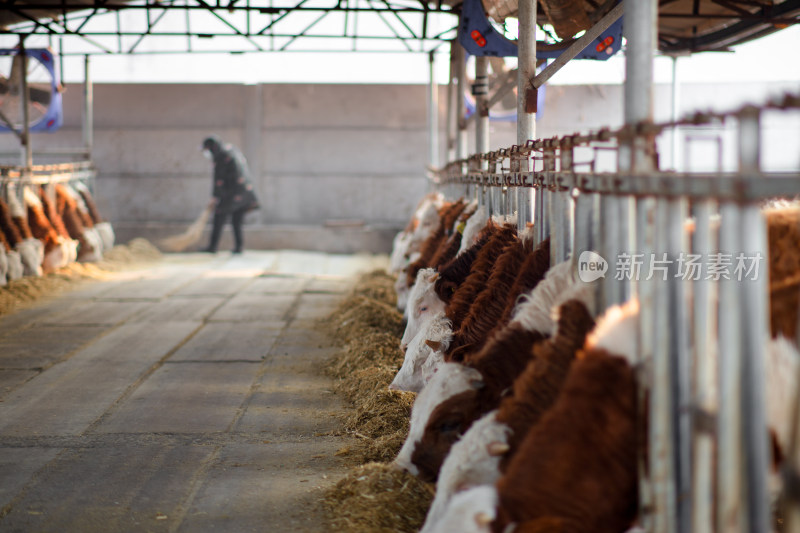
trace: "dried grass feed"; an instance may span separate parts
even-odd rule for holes
[[[356,468],[326,493],[325,503],[333,516],[332,523],[334,531],[349,532],[409,532],[416,531],[422,526],[429,506],[434,494],[433,486],[425,483],[409,473],[398,470],[388,465],[376,463],[370,463]]]
[[[343,347],[328,362],[326,373],[338,379],[333,389],[352,404],[355,409],[344,419],[344,431],[359,440],[345,452],[357,460],[370,463],[356,468],[328,492],[325,500],[331,515],[330,530],[350,532],[379,532],[416,531],[422,526],[435,490],[410,474],[398,470],[386,464],[394,460],[408,433],[411,407],[417,394],[387,389],[403,362],[403,354],[399,347],[404,327],[402,316],[396,309],[394,278],[384,272],[373,271],[359,279],[353,289],[323,325]]]
[[[326,325],[337,342],[346,343],[357,338],[373,333],[388,333],[401,339],[404,327],[402,314],[393,307],[382,302],[363,296],[352,294],[336,309]]]
[[[138,238],[131,241],[126,245],[118,245],[104,254],[103,260],[95,263],[72,263],[60,269],[56,272],[37,277],[31,277],[27,276],[10,282],[4,287],[0,287],[0,316],[10,313],[26,305],[47,297],[52,297],[73,287],[80,282],[94,280],[101,280],[110,277],[111,272],[120,270],[133,264],[151,262],[161,258],[161,253],[145,239]]]
[[[792,206],[765,210],[768,230],[771,332],[774,337],[781,333],[789,339],[796,338],[798,315],[798,305],[800,305],[800,238],[800,208]]]

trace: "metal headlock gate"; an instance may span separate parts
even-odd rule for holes
[[[19,152],[0,153],[0,157],[7,161],[18,157],[20,161],[18,165],[8,164],[0,164],[0,195],[18,194],[21,201],[22,185],[44,185],[51,196],[55,193],[52,186],[57,183],[82,182],[92,191],[97,172],[92,159],[93,140],[94,136],[93,119],[94,100],[93,95],[93,84],[90,72],[90,57],[85,55],[84,72],[82,122],[82,146],[73,148],[40,150],[35,151],[33,143],[28,115],[31,95],[28,89],[27,66],[29,59],[26,55],[25,36],[20,36],[19,53],[22,60],[21,73],[19,84],[21,125],[17,126],[11,123],[7,117],[0,116],[0,122],[5,126],[18,138],[20,146]],[[34,155],[68,160],[51,164],[34,164]]]
[[[517,145],[489,153],[487,97],[480,89],[476,91],[476,107],[482,110],[475,127],[477,154],[465,157],[466,126],[448,106],[448,134],[457,125],[456,159],[432,174],[432,184],[449,198],[475,198],[492,215],[506,215],[521,228],[532,222],[537,242],[551,238],[551,265],[571,259],[577,274],[580,262],[621,260],[629,267],[625,276],[606,275],[598,286],[598,312],[630,300],[637,300],[640,403],[640,420],[648,420],[647,446],[642,446],[640,473],[640,524],[648,533],[744,531],[762,533],[773,530],[768,485],[770,453],[766,420],[763,358],[769,335],[767,230],[762,208],[765,200],[800,195],[800,170],[779,173],[761,171],[761,120],[766,112],[796,113],[800,130],[800,95],[785,96],[758,107],[750,106],[726,113],[706,112],[659,124],[652,122],[652,62],[656,47],[657,0],[625,0],[626,39],[625,125],[621,128],[536,140],[533,113],[535,38],[535,2],[520,2],[520,53]],[[660,170],[655,139],[663,133],[711,125],[735,126],[738,149],[738,168],[731,172],[669,172]],[[687,257],[715,258],[711,268],[718,274],[685,281],[679,278]],[[799,508],[795,498],[785,513],[783,531],[800,531]],[[463,81],[463,55],[454,42],[452,87]],[[649,257],[658,274],[636,279],[631,268]],[[741,276],[719,274],[719,261],[730,261]],[[611,153],[615,171],[600,171],[595,164]],[[475,79],[479,85],[485,73],[485,61],[477,61]],[[691,239],[685,226],[691,215],[695,223]],[[791,467],[796,448],[786,452]],[[796,486],[797,474],[787,476]]]

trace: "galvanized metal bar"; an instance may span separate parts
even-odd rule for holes
[[[84,59],[84,76],[83,99],[82,133],[83,137],[83,143],[86,153],[87,159],[92,160],[93,140],[93,83],[91,75],[90,62],[90,56],[86,55]]]
[[[541,216],[540,233],[539,231],[540,242],[552,236],[553,232],[551,217],[553,206],[551,202],[551,195],[555,193],[545,186],[536,191],[542,198],[541,204],[542,210]],[[548,183],[552,173],[556,171],[556,156],[554,150],[548,150],[543,152],[543,174]],[[551,254],[551,262],[553,258]]]
[[[741,499],[745,492],[744,448],[742,441],[742,423],[741,412],[743,357],[741,341],[742,303],[741,284],[734,279],[720,278],[718,284],[719,297],[718,310],[718,373],[720,405],[717,420],[717,527],[719,531],[745,531],[748,501]],[[719,238],[719,253],[728,253],[739,248],[740,214],[739,206],[733,202],[725,202],[720,205],[721,224]]]
[[[695,224],[693,235],[692,255],[700,260],[697,272],[689,274],[687,261],[687,274],[691,280],[693,310],[692,315],[692,347],[694,378],[692,400],[694,418],[692,480],[692,531],[700,532],[713,531],[714,473],[714,437],[707,424],[702,424],[702,420],[710,420],[715,416],[719,399],[714,393],[717,389],[717,385],[714,362],[717,358],[715,329],[716,311],[714,306],[717,296],[716,285],[706,278],[706,273],[702,269],[702,260],[707,260],[717,248],[716,235],[711,228],[711,217],[716,208],[716,202],[709,200],[696,203],[693,208]]]
[[[560,250],[560,261],[564,261],[572,256],[574,248],[575,214],[575,200],[572,193],[572,188],[568,188],[558,193],[564,206],[562,214],[561,229],[563,246]],[[571,143],[566,143],[560,147],[559,153],[560,169],[563,172],[572,172],[574,160],[574,151]]]
[[[537,89],[546,83],[551,77],[576,56],[602,33],[622,16],[623,12],[623,3],[619,3],[572,44],[566,49],[540,73],[531,79],[531,85]]]
[[[429,73],[428,98],[428,167],[436,169],[439,165],[438,121],[439,117],[438,86],[435,75],[435,53],[429,52]]]
[[[577,272],[577,263],[582,253],[593,249],[593,233],[595,225],[594,218],[594,195],[578,192],[574,194],[574,225],[572,251],[572,258],[573,270]]]
[[[536,32],[537,0],[518,0],[518,36],[517,101],[517,146],[525,146],[529,139],[536,139],[535,120],[536,91],[529,85],[529,81],[536,71]],[[536,207],[534,212],[535,226],[540,226],[542,220],[539,206],[541,202],[539,190],[532,192],[535,196]],[[537,227],[534,232],[537,236],[535,245],[542,241],[538,238],[541,229]],[[531,193],[523,192],[517,194],[528,195]],[[524,229],[523,223],[518,226]],[[528,170],[521,167],[521,171]]]
[[[668,241],[669,205],[666,199],[657,199],[655,213],[655,255],[645,259],[648,265],[645,283],[652,284],[652,317],[654,328],[652,332],[654,343],[652,365],[653,369],[650,398],[650,430],[649,441],[651,486],[654,509],[652,528],[653,533],[676,533],[679,522],[676,483],[677,464],[675,435],[676,431],[675,408],[677,392],[675,388],[675,367],[671,352],[670,309],[670,299],[669,283],[654,269],[656,261],[663,260]]]
[[[745,476],[743,487],[747,490],[743,498],[746,502],[746,528],[751,533],[768,530],[772,524],[767,479],[770,462],[770,456],[766,418],[766,403],[764,389],[763,351],[768,339],[769,317],[767,273],[760,271],[753,279],[735,280],[740,284],[742,307],[740,332],[742,347],[741,402]],[[760,179],[760,111],[754,107],[740,116],[739,125],[739,172],[751,174],[752,179]],[[760,253],[766,260],[768,253],[766,224],[758,205],[752,203],[741,207],[741,246],[737,249],[736,266],[749,255]]]
[[[519,0],[518,14],[518,81],[517,120],[517,144],[521,146],[526,144],[529,139],[535,139],[536,90],[530,86],[530,79],[535,75],[536,65],[536,30],[537,0]]]
[[[619,217],[620,199],[615,195],[601,195],[601,237],[599,254],[609,263],[609,268],[613,271],[622,250],[620,239],[622,232],[621,221]],[[606,275],[602,281],[602,305],[604,309],[622,303],[621,294],[618,290],[622,283],[612,275]]]
[[[20,37],[20,42],[18,55],[21,59],[20,74],[20,87],[22,98],[20,99],[22,123],[21,127],[22,143],[22,165],[28,169],[33,165],[32,152],[32,145],[30,133],[30,116],[29,112],[30,102],[30,96],[27,76],[28,70],[28,59],[24,44],[24,37]]]
[[[649,480],[644,469],[645,450],[639,450],[640,515],[644,526],[652,533],[671,533],[675,531],[674,517],[675,505],[672,478],[674,471],[669,455],[669,440],[671,421],[669,414],[670,396],[670,369],[664,328],[660,327],[666,319],[665,284],[652,280],[632,280],[628,288],[619,289],[612,281],[605,281],[603,289],[608,292],[604,299],[607,305],[626,296],[626,292],[636,292],[639,299],[639,333],[638,345],[641,361],[639,373],[640,377],[639,416],[643,418],[645,411],[645,391],[651,387],[649,450]],[[624,87],[624,121],[626,125],[652,121],[653,75],[653,59],[657,46],[658,0],[623,0],[626,22],[622,31],[627,41],[626,56],[626,77]],[[636,244],[637,252],[645,254],[644,259],[651,259],[665,239],[659,236],[666,218],[666,209],[654,200],[640,197],[633,206],[628,202],[628,212],[617,232],[619,243],[611,242],[607,246],[618,251],[620,246],[630,249]],[[649,161],[645,156],[648,147],[619,140],[618,172],[632,171],[638,174],[654,170],[647,165]],[[632,215],[636,218],[636,235],[626,242],[634,228],[625,227]]]
[[[473,84],[472,91],[475,98],[475,114],[476,118],[475,131],[475,151],[479,154],[483,154],[489,150],[489,120],[488,97],[488,73],[489,61],[487,56],[475,57],[475,80]],[[485,162],[482,161],[482,165],[485,169]]]
[[[746,279],[740,282],[736,273],[736,281],[741,285],[742,319],[740,330],[742,334],[742,386],[741,409],[743,420],[743,439],[746,479],[744,486],[747,490],[747,531],[754,533],[769,530],[772,524],[768,482],[770,466],[770,447],[766,417],[765,378],[763,355],[769,333],[768,283],[765,263],[753,279]],[[758,205],[752,204],[742,208],[741,225],[742,246],[734,261],[736,266],[740,258],[750,258],[761,251],[763,259],[767,258],[767,233],[765,221]]]
[[[551,266],[559,263],[559,257],[560,239],[562,236],[558,230],[560,220],[559,219],[560,206],[555,192],[548,190],[543,200],[546,204],[546,210],[547,224],[551,229],[549,236],[550,238],[550,262]]]
[[[449,71],[446,110],[446,145],[447,161],[452,161],[457,158],[456,149],[456,144],[454,135],[454,131],[456,127],[457,117],[456,96],[455,92],[456,88],[454,81],[456,75],[455,58],[456,54],[455,49],[457,43],[451,42],[449,57]]]
[[[672,198],[666,200],[668,212],[666,249],[669,261],[668,294],[668,308],[669,354],[671,370],[673,400],[671,414],[672,418],[674,465],[678,531],[691,531],[691,467],[692,463],[691,360],[689,345],[689,333],[687,297],[687,284],[680,270],[681,260],[689,249],[685,228],[688,212],[688,204],[685,198]]]
[[[457,135],[457,157],[465,160],[468,155],[468,145],[466,121],[464,115],[466,107],[465,102],[466,78],[465,50],[457,41],[453,41],[452,46],[456,46],[455,63],[457,82],[457,93],[456,97],[457,107],[456,113]]]

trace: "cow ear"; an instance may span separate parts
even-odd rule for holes
[[[442,343],[437,341],[427,340],[425,340],[425,344],[435,351],[439,351],[441,349]]]
[[[488,454],[495,457],[503,455],[510,450],[510,446],[502,442],[496,441],[490,443],[487,448]]]
[[[470,386],[474,389],[478,390],[483,388],[485,385],[484,381],[481,379],[473,379],[471,380],[470,381]]]
[[[475,521],[477,525],[481,527],[485,527],[489,525],[492,521],[491,517],[488,513],[484,512],[480,512],[475,515]]]

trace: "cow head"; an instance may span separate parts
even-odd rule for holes
[[[455,495],[470,488],[482,485],[493,485],[500,477],[500,459],[509,449],[507,442],[511,430],[507,425],[497,422],[495,410],[474,423],[460,440],[456,442],[443,464],[436,487],[436,493],[426,519],[426,525],[422,531],[427,531],[429,526],[437,523],[443,517]]]
[[[482,378],[478,371],[456,363],[444,363],[439,369],[428,384],[421,391],[417,397],[412,408],[409,433],[395,461],[395,465],[417,475],[421,472],[412,460],[412,456],[423,438],[432,415],[441,404],[452,398],[475,390],[483,385]],[[449,431],[454,428],[444,427]]]
[[[491,525],[497,515],[498,497],[497,490],[493,484],[476,486],[455,494],[448,504],[442,516],[436,520],[426,524],[420,533],[446,532],[457,531],[461,533],[488,533],[492,532]]]
[[[403,364],[389,387],[392,390],[401,390],[415,392],[419,392],[426,382],[423,369],[430,358],[437,352],[441,356],[437,358],[443,361],[443,353],[449,344],[452,334],[452,324],[443,313],[436,313],[427,322],[422,329],[412,340],[406,349]]]
[[[422,331],[426,324],[435,314],[444,312],[445,304],[435,292],[434,287],[438,274],[434,268],[419,269],[414,285],[409,294],[407,308],[407,325],[401,341],[401,349],[405,351],[412,340]]]
[[[431,410],[423,431],[411,454],[411,462],[416,468],[418,477],[425,481],[433,482],[437,479],[441,466],[453,446],[467,431],[476,419],[480,417],[484,411],[482,407],[483,401],[479,389],[483,387],[483,381],[475,380],[469,388],[442,401]]]

